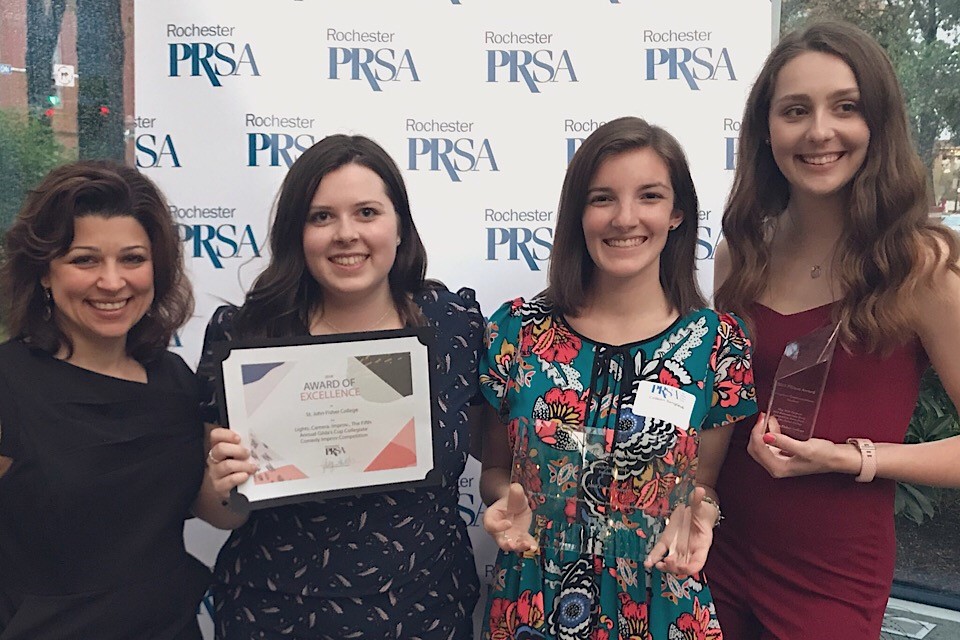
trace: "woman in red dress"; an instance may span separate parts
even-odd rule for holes
[[[925,366],[934,365],[955,405],[960,403],[960,361],[954,344],[960,332],[960,247],[954,234],[928,217],[925,172],[911,142],[903,97],[890,61],[878,44],[859,28],[827,21],[787,35],[770,54],[750,94],[742,122],[736,178],[722,221],[726,243],[717,251],[716,307],[742,315],[751,323],[756,346],[754,362],[759,405],[766,408],[779,360],[790,342],[821,327],[839,324],[839,339],[812,439],[799,441],[784,435],[774,417],[738,426],[717,485],[725,515],[707,565],[723,634],[733,639],[877,639],[892,580],[895,551],[893,500],[895,480],[934,485],[960,485],[960,438],[922,445],[902,445]]]

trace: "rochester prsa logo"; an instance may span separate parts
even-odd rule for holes
[[[579,82],[568,50],[544,48],[552,43],[555,34],[537,32],[523,33],[484,31],[483,41],[486,48],[487,83],[522,83],[532,93],[541,93],[541,85],[560,82],[574,83]],[[521,44],[525,48],[515,48]]]
[[[245,127],[256,130],[246,132],[247,154],[246,163],[248,167],[258,167],[262,166],[277,167],[284,166],[289,168],[298,157],[315,143],[315,136],[311,133],[303,133],[302,130],[312,130],[316,118],[278,116],[271,114],[265,115],[246,113],[244,119]]]
[[[698,228],[698,237],[695,252],[695,257],[697,262],[710,260],[714,259],[716,250],[722,236],[722,230],[718,223],[712,209],[700,209],[697,216]]]
[[[333,80],[365,81],[374,92],[381,92],[385,83],[404,81],[411,82],[420,82],[420,78],[410,49],[393,46],[396,32],[345,30],[330,28],[326,32],[328,43],[333,43],[328,48],[328,79]]]
[[[231,26],[217,25],[206,26],[166,24],[167,38],[187,38],[188,42],[168,42],[169,66],[169,77],[205,77],[213,87],[222,87],[222,78],[242,75],[261,76],[251,44],[225,40],[192,40],[196,38],[232,38],[236,28]]]
[[[728,117],[723,118],[723,125],[724,135],[723,139],[724,147],[724,169],[728,171],[735,170],[738,151],[739,139],[739,133],[741,124],[739,120]]]
[[[253,167],[264,166],[276,167],[284,166],[289,168],[300,155],[315,143],[315,137],[311,134],[294,134],[278,132],[268,132],[261,131],[247,133],[247,166]]]
[[[643,31],[643,42],[662,44],[661,46],[645,48],[644,80],[683,80],[691,90],[701,90],[703,82],[720,80],[733,81],[737,79],[728,48],[715,46],[700,46],[700,43],[710,43],[712,32],[703,30],[677,31],[657,31],[648,29]]]
[[[141,169],[168,166],[172,168],[182,168],[171,134],[156,134],[148,133],[137,135],[135,139],[136,161],[136,166]]]
[[[564,119],[563,129],[565,134],[566,161],[567,165],[571,162],[577,150],[589,134],[605,123],[605,121],[598,121],[591,118],[584,120],[580,120],[569,118]]]
[[[459,503],[458,510],[468,527],[478,527],[482,521],[483,514],[486,508],[483,502],[475,492],[474,477],[463,475],[459,481]]]
[[[698,237],[695,256],[697,261],[713,260],[715,255],[716,249],[722,237],[720,229],[715,227],[701,224],[698,228]]]
[[[261,254],[260,245],[250,224],[237,224],[229,221],[235,217],[236,208],[224,206],[203,207],[195,205],[181,207],[170,203],[169,208],[172,216],[177,225],[180,240],[184,244],[185,254],[190,258],[208,260],[216,270],[224,268],[224,260],[240,258],[259,258]]]
[[[474,122],[454,120],[443,121],[406,118],[405,129],[408,135],[407,144],[408,169],[412,171],[425,171],[445,173],[452,182],[462,182],[462,174],[479,171],[499,172],[499,168],[490,139],[473,134]]]
[[[137,133],[134,139],[136,167],[140,169],[146,169],[162,167],[171,168],[181,168],[182,166],[172,135],[168,133],[149,131],[145,133]],[[149,130],[154,128],[157,118],[138,116],[133,119],[133,124],[137,131],[143,129]]]
[[[512,208],[501,210],[490,207],[483,210],[484,222],[491,226],[486,226],[486,261],[521,261],[532,271],[540,271],[549,259],[552,251],[554,210],[526,209],[519,210]],[[513,226],[518,224],[531,224],[540,226]]]

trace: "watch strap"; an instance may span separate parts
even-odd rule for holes
[[[871,440],[864,438],[849,438],[846,443],[855,445],[861,454],[861,467],[859,475],[856,476],[855,481],[864,483],[870,482],[874,479],[877,470],[876,451],[875,445]]]

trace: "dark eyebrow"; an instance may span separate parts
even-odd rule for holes
[[[645,190],[658,188],[670,190],[672,191],[672,185],[659,182],[653,182],[640,185],[639,184],[638,191],[645,191]],[[587,196],[595,192],[612,192],[611,187],[599,186],[588,189]]]
[[[102,253],[101,248],[94,246],[80,245],[70,246],[67,253],[80,250],[89,251],[96,253]],[[139,249],[147,250],[147,246],[137,244],[139,245],[132,245],[124,247],[121,247],[120,251],[127,251]]]
[[[386,206],[378,200],[366,200],[358,202],[353,205],[355,207],[365,207],[373,205],[384,207]],[[331,207],[324,205],[318,205],[316,206],[312,206],[308,209],[308,213],[331,210]]]
[[[640,190],[645,190],[654,188],[658,188],[672,190],[671,185],[660,182],[654,182],[646,184],[640,186]]]
[[[859,89],[854,87],[834,91],[827,96],[828,99],[833,100],[844,97],[854,96],[859,97]],[[805,94],[790,94],[780,97],[775,103],[777,104],[785,102],[792,102],[810,100],[809,95]]]

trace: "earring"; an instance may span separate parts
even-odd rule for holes
[[[771,142],[769,137],[766,137],[764,141],[767,146],[770,146]]]
[[[51,320],[54,303],[52,295],[52,290],[47,287],[43,287],[43,289],[46,305],[43,312],[43,320],[47,322]]]

